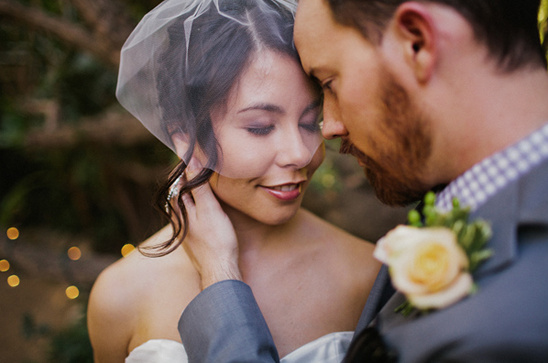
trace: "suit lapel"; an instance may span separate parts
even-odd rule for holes
[[[492,224],[493,235],[487,246],[495,251],[493,256],[478,268],[475,275],[480,276],[510,264],[518,255],[518,233],[521,225],[540,224],[548,225],[548,216],[536,209],[545,208],[546,199],[546,185],[548,185],[548,160],[546,160],[521,178],[508,185],[471,215],[471,220],[481,218]]]
[[[358,333],[367,327],[372,321],[380,310],[394,293],[395,291],[391,284],[387,266],[383,265],[380,270],[374,283],[359,321],[355,332]],[[356,337],[357,333],[353,336]]]
[[[493,235],[487,245],[487,247],[493,250],[494,254],[478,268],[474,275],[479,276],[504,266],[512,262],[517,257],[517,236],[516,232],[517,226],[516,222],[519,211],[518,193],[519,183],[514,182],[502,190],[477,210],[470,215],[470,220],[482,219],[490,223],[493,233]]]

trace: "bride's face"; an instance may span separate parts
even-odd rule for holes
[[[294,216],[301,204],[304,192],[312,176],[323,160],[324,150],[318,123],[319,114],[321,110],[320,95],[306,76],[297,62],[289,56],[274,52],[262,52],[260,56],[254,58],[230,93],[226,107],[213,113],[212,120],[220,147],[222,164],[211,180],[211,187],[229,213],[240,213],[266,224],[280,224]]]

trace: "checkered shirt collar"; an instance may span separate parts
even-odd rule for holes
[[[483,160],[454,180],[438,194],[436,205],[441,210],[449,210],[452,206],[452,199],[457,196],[462,206],[469,206],[472,211],[476,209],[505,186],[525,174],[548,157],[548,123],[541,128],[515,144]]]

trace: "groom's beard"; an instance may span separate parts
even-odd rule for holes
[[[433,188],[424,182],[423,171],[431,154],[431,146],[432,142],[428,127],[429,123],[427,119],[422,117],[416,107],[412,104],[408,94],[387,71],[380,98],[381,106],[385,111],[379,129],[386,134],[385,140],[392,140],[389,145],[381,144],[370,138],[366,141],[375,154],[375,158],[366,155],[346,138],[342,139],[340,152],[352,154],[364,164],[364,171],[379,200],[385,204],[404,206],[421,199],[427,191]]]

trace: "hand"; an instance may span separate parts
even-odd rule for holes
[[[181,196],[188,214],[189,228],[187,236],[183,242],[183,246],[201,277],[202,290],[219,281],[231,279],[242,280],[238,265],[238,247],[237,238],[232,223],[219,204],[208,183],[192,190],[192,197],[187,194]],[[189,179],[195,176],[201,168],[198,162],[193,159],[187,168],[187,175]]]

